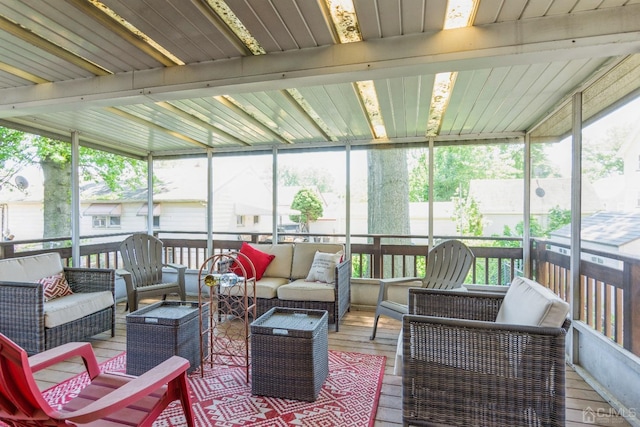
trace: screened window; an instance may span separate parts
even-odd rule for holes
[[[92,217],[92,224],[93,228],[120,228],[121,224],[121,220],[120,216],[107,216],[97,215]]]

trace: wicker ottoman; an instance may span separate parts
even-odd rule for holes
[[[126,370],[127,374],[140,375],[174,355],[182,356],[190,361],[189,373],[200,366],[201,357],[200,353],[199,306],[197,302],[162,301],[140,309],[126,316],[127,340],[127,356]],[[203,316],[205,322],[208,318],[208,306]]]
[[[324,310],[311,310],[274,307],[251,323],[251,342],[252,394],[259,395],[309,401],[315,401],[328,374],[328,313]]]

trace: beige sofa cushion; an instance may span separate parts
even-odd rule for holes
[[[102,292],[78,293],[54,299],[44,304],[44,315],[45,327],[52,328],[81,318],[109,307],[112,307],[114,303],[113,294],[107,290]]]
[[[277,290],[277,297],[282,300],[303,301],[312,301],[331,302],[335,301],[335,285],[330,283],[308,282],[303,279],[298,279],[288,284],[280,286]]]
[[[291,279],[293,280],[306,278],[308,274],[312,264],[316,251],[327,253],[336,253],[340,251],[344,251],[343,244],[327,243],[299,242],[295,244],[293,255],[293,260],[291,272]]]
[[[256,294],[258,298],[263,298],[268,299],[277,297],[277,290],[280,286],[288,283],[290,281],[286,278],[272,277],[263,276],[260,280],[256,282]],[[225,295],[240,296],[244,293],[244,284],[239,284],[225,291]],[[253,296],[253,291],[252,287],[249,287],[248,292],[248,296]]]
[[[42,278],[50,276],[63,271],[63,265],[60,257],[58,253],[45,253],[41,254],[0,260],[0,281],[25,282],[34,283]]]
[[[282,243],[284,244],[252,244],[252,246],[261,251],[276,256],[267,267],[262,277],[289,278],[291,273],[291,268],[294,248],[293,244]]]
[[[521,277],[516,277],[512,282],[505,296],[502,304],[496,318],[496,323],[516,324],[523,325],[549,327],[561,327],[570,310],[570,305],[547,288],[532,280]]]

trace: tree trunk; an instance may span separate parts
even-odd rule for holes
[[[406,151],[402,149],[384,149],[380,150],[368,150],[368,233],[373,234],[393,234],[410,235],[409,206],[409,182],[406,155]],[[394,271],[391,270],[391,257],[385,257],[383,261],[383,272],[382,277],[403,276],[403,264],[396,259]],[[382,244],[409,244],[411,239],[393,238],[383,239]]]
[[[45,160],[40,162],[43,171],[44,179],[44,227],[43,238],[64,237],[71,235],[71,162],[62,163]]]

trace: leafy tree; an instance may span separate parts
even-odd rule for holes
[[[524,170],[524,154],[522,144],[495,144],[491,145],[460,145],[444,147],[439,147],[434,150],[434,201],[449,201],[456,196],[456,192],[460,190],[467,193],[469,184],[472,179],[512,179],[523,178]],[[421,202],[428,201],[428,154],[422,150],[417,152],[413,151],[408,155],[413,159],[409,173],[409,193],[411,202]],[[536,175],[540,178],[544,177],[559,176],[557,169],[546,158],[543,144],[533,144],[531,148],[532,161],[536,166]]]
[[[71,232],[71,148],[69,143],[59,141],[39,136],[30,135],[0,127],[0,136],[2,143],[0,150],[0,164],[2,168],[0,183],[10,182],[11,177],[17,175],[21,169],[31,164],[40,163],[44,177],[44,238],[51,237],[69,236]],[[99,180],[105,183],[109,189],[117,194],[128,189],[143,186],[147,163],[84,147],[79,148],[79,163],[81,178],[86,181]]]
[[[309,231],[309,223],[318,219],[323,213],[322,203],[316,194],[311,189],[301,189],[296,193],[290,208],[298,210],[302,213],[299,215],[291,215],[290,219],[295,222],[303,224],[306,230]]]
[[[421,151],[411,151],[409,156],[413,157],[413,166],[409,171],[409,202],[428,202],[429,189],[428,185],[429,181],[428,153]]]
[[[507,225],[504,226],[502,236],[507,237],[517,237],[522,238],[524,235],[524,222],[520,221],[515,225],[515,229],[513,230]],[[530,224],[530,236],[535,237],[543,237],[547,234],[540,223],[535,217],[531,217],[529,222]],[[520,247],[521,243],[518,241],[509,241],[497,240],[499,241],[494,241],[493,246],[498,247]]]
[[[19,174],[20,170],[27,164],[35,162],[35,155],[34,150],[29,150],[23,142],[27,136],[23,132],[1,127],[0,128],[0,188],[7,187],[17,189],[14,183],[14,177]]]
[[[566,225],[571,223],[571,211],[568,209],[562,209],[558,206],[552,207],[549,212],[548,221],[549,221],[546,233],[547,236],[552,232]]]
[[[586,138],[583,143],[584,148],[583,153],[583,173],[591,182],[613,175],[623,174],[624,160],[620,153],[620,149],[630,132],[630,127],[628,125],[623,127],[614,127],[608,130],[604,139],[595,140]]]
[[[483,232],[483,217],[480,212],[478,202],[472,197],[457,196],[453,198],[454,206],[453,220],[456,222],[456,229],[460,235],[467,236],[481,236]]]
[[[316,187],[321,193],[330,192],[333,187],[333,177],[325,171],[318,168],[306,168],[303,170],[296,169],[288,167],[278,167],[278,182],[284,186],[295,186]]]
[[[435,150],[434,159],[435,166],[434,177],[434,201],[451,201],[459,191],[465,194],[469,191],[469,184],[472,179],[518,178],[522,171],[513,166],[518,163],[513,159],[522,157],[522,146],[518,144],[503,144],[499,145],[466,145],[442,147]]]

